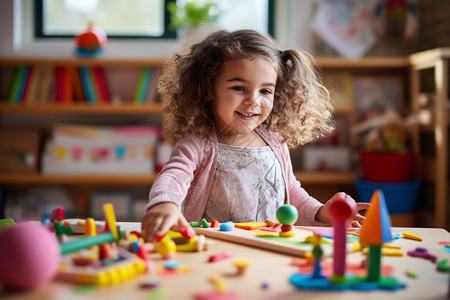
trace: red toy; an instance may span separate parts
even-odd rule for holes
[[[100,54],[103,52],[103,48],[107,41],[107,37],[105,32],[99,27],[89,23],[87,30],[76,37],[76,42],[77,46],[76,53],[82,56],[95,56]]]

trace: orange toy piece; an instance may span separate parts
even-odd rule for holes
[[[385,203],[384,196],[380,190],[376,190],[372,196],[371,202],[372,206],[366,213],[366,219],[363,227],[360,234],[360,240],[363,245],[374,245],[381,246],[385,243],[392,240],[392,235],[390,230],[391,224]],[[383,199],[379,200],[381,196]]]
[[[245,222],[243,223],[235,223],[235,228],[239,228],[247,230],[253,230],[258,229],[264,227],[265,227],[268,225],[264,222]]]
[[[112,259],[114,258],[113,251],[111,245],[112,244],[106,243],[99,245],[99,256],[100,260],[108,259]]]

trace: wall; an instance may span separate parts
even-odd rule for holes
[[[2,31],[0,38],[0,56],[26,56],[37,57],[56,56],[63,57],[73,55],[73,39],[46,40],[42,38],[39,42],[33,38],[33,0],[1,0],[0,5],[0,24]],[[292,48],[311,51],[310,36],[308,23],[313,0],[305,0],[299,1],[289,0],[275,1],[276,5],[275,11],[277,21],[275,25],[278,45],[283,49]],[[161,58],[175,50],[178,45],[177,40],[144,40],[140,39],[132,42],[128,40],[110,40],[104,53],[104,57],[150,57]]]

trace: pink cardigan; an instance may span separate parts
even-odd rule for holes
[[[204,212],[216,169],[218,142],[216,133],[212,133],[209,139],[200,139],[191,135],[187,135],[176,144],[169,160],[157,177],[150,191],[149,200],[146,210],[159,203],[172,202],[179,206],[184,208],[184,215],[188,221],[200,221]],[[300,223],[304,225],[324,226],[325,224],[315,221],[315,214],[324,205],[308,194],[300,185],[293,173],[289,152],[286,144],[280,142],[278,136],[260,126],[254,130],[267,142],[282,166],[282,172],[287,194],[285,202],[294,205],[298,209]]]

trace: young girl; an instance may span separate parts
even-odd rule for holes
[[[162,235],[168,230],[191,229],[188,221],[197,221],[201,219],[239,222],[276,220],[276,209],[288,202],[298,209],[300,223],[311,225],[330,225],[327,207],[332,200],[345,197],[345,193],[337,193],[325,205],[308,195],[294,176],[288,148],[308,143],[331,133],[334,128],[332,119],[333,109],[328,92],[319,82],[310,56],[295,50],[280,51],[271,38],[251,30],[241,30],[236,32],[216,31],[202,41],[191,46],[187,53],[174,54],[169,60],[158,84],[158,88],[164,103],[164,119],[163,134],[169,140],[176,142],[171,157],[157,177],[150,192],[149,201],[142,224],[147,240],[153,240],[156,234]],[[360,226],[358,222],[364,220],[363,216],[356,214],[354,226]],[[366,209],[369,203],[357,203],[357,210]]]

